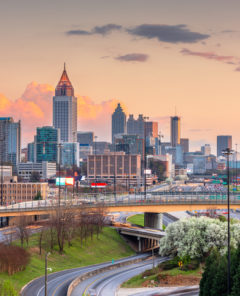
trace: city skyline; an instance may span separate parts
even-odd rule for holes
[[[164,140],[169,141],[170,129],[169,117],[174,115],[175,105],[182,122],[182,137],[190,139],[191,148],[196,149],[207,142],[216,148],[216,137],[220,134],[232,134],[234,143],[240,143],[239,126],[236,122],[240,105],[239,99],[239,59],[237,49],[239,44],[237,27],[239,23],[238,14],[240,3],[233,1],[214,0],[210,2],[193,3],[189,0],[177,1],[147,1],[137,0],[116,2],[106,1],[71,1],[59,5],[56,1],[36,3],[24,0],[11,6],[11,1],[3,4],[0,33],[3,45],[1,49],[3,58],[1,63],[0,116],[13,116],[15,120],[22,119],[23,143],[32,142],[35,128],[51,124],[51,97],[65,61],[79,101],[78,131],[93,130],[102,140],[111,140],[111,115],[118,102],[124,105],[128,114],[143,114],[159,122],[159,129],[165,136]],[[214,10],[214,16],[208,12]]]

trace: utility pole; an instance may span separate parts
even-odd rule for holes
[[[144,198],[146,201],[147,180],[146,181],[147,160],[147,156],[146,149],[147,151],[146,138],[146,120],[150,119],[148,118],[150,117],[144,117]]]
[[[49,252],[45,254],[45,296],[47,296],[47,259],[50,254],[50,252]]]
[[[236,184],[236,192],[238,189],[238,166],[237,155],[238,151],[237,153],[238,144],[235,144],[236,148],[235,161],[236,159],[236,182],[235,180]]]
[[[228,261],[227,280],[227,295],[230,295],[230,288],[231,284],[230,281],[231,273],[230,275],[231,269],[231,263],[230,244],[230,178],[229,161],[230,155],[234,154],[233,153],[233,152],[230,148],[226,148],[228,149],[223,150],[223,155],[225,155],[227,159],[227,204],[228,214],[227,219],[228,227],[227,225],[228,232],[227,251],[228,257]]]
[[[94,180],[95,184],[94,188],[95,194],[95,198],[97,201],[97,184],[96,169],[97,165],[96,152],[96,144],[97,136],[94,136],[94,176],[95,182]]]
[[[3,136],[0,140],[2,144],[1,159],[1,206],[3,206],[3,154],[5,149],[3,149],[5,137]],[[1,217],[0,220],[0,226],[2,229],[3,225],[3,217]]]

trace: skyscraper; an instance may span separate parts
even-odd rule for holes
[[[181,138],[180,141],[180,145],[182,146],[183,152],[184,153],[190,152],[189,151],[189,139],[187,138]]]
[[[127,134],[130,135],[138,135],[142,140],[144,137],[144,119],[142,114],[139,114],[138,119],[134,119],[134,116],[131,114],[130,113],[127,123]]]
[[[14,167],[20,162],[21,148],[21,123],[20,121],[16,122],[14,122],[12,117],[1,117],[0,120],[0,161],[6,162],[10,162]]]
[[[66,142],[77,142],[77,99],[74,95],[74,89],[69,79],[65,67],[64,63],[64,69],[62,75],[58,84],[55,90],[55,95],[53,98],[53,126],[60,129],[60,133],[61,141]]]
[[[112,143],[114,143],[114,136],[118,134],[122,134],[126,133],[126,116],[119,102],[117,106],[117,107],[112,115]]]
[[[36,161],[39,162],[45,161],[54,162],[58,162],[58,144],[60,141],[60,133],[59,129],[54,128],[50,126],[44,126],[46,127],[37,128],[37,134],[35,138],[36,144]]]
[[[180,144],[180,117],[176,116],[172,117],[171,118],[171,145],[172,147],[176,147],[176,145]]]
[[[157,138],[158,136],[158,122],[148,121],[146,121],[146,137],[150,137]]]
[[[230,135],[221,135],[217,136],[217,157],[221,156],[222,155],[222,151],[226,149],[227,148],[233,149],[232,148],[232,136]]]

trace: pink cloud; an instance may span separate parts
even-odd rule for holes
[[[234,64],[239,63],[240,59],[236,57],[232,56],[229,56],[219,55],[213,52],[204,52],[192,51],[188,49],[185,48],[180,51],[183,55],[185,55],[196,56],[211,60],[213,60],[221,62]]]
[[[22,142],[23,146],[32,141],[36,131],[36,127],[40,127],[46,125],[52,125],[52,98],[54,94],[54,89],[51,85],[45,84],[39,84],[35,82],[30,82],[21,97],[14,101],[1,94],[0,95],[0,116],[12,116],[16,122],[20,118],[22,125]],[[95,103],[92,99],[86,96],[78,96],[78,130],[82,131],[87,130],[92,130],[102,140],[110,140],[111,130],[111,116],[118,102],[116,99],[105,100],[99,103]]]

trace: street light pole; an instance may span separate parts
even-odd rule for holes
[[[238,151],[237,153],[238,144],[235,144],[236,148],[235,161],[236,159],[236,182],[235,180],[236,184],[236,192],[238,188],[238,168],[237,155]]]
[[[95,184],[94,188],[95,194],[95,199],[97,199],[97,186],[96,182],[97,184],[96,169],[97,165],[96,150],[96,144],[97,136],[94,136],[94,159],[95,157],[94,166],[94,177],[95,181],[94,179]]]
[[[231,263],[230,244],[230,175],[229,162],[230,154],[231,156],[233,152],[230,148],[226,148],[228,149],[223,150],[223,154],[226,156],[227,160],[227,207],[228,213],[227,217],[228,229],[228,234],[227,249],[228,261],[227,280],[227,295],[230,295],[230,284],[231,286],[230,279],[230,271]]]
[[[148,118],[150,117],[144,117],[144,198],[146,201],[146,189],[147,185],[146,178],[147,160],[147,156],[146,151],[147,147],[146,142],[146,120],[150,119]]]
[[[45,254],[45,296],[47,296],[47,259],[50,254],[50,252],[49,252]]]

